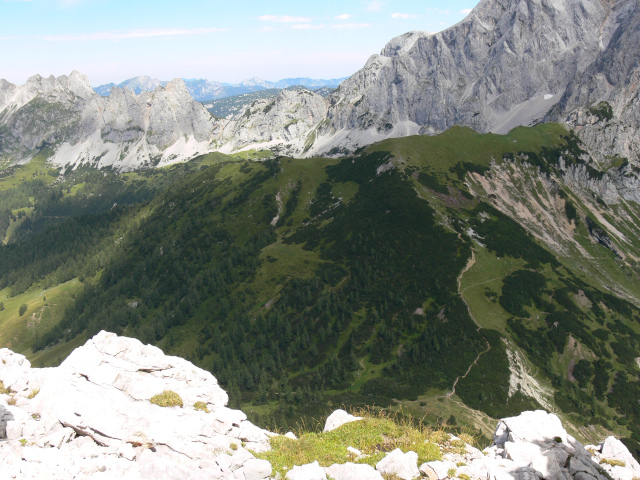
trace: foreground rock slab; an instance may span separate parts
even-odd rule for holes
[[[268,451],[270,433],[250,423],[243,412],[226,408],[228,397],[212,375],[183,359],[164,355],[160,349],[111,333],[101,332],[77,349],[57,368],[31,369],[27,359],[6,349],[0,350],[0,379],[13,394],[0,396],[0,478],[93,478],[102,475],[106,478],[236,478],[260,480],[271,476],[270,462],[256,459],[251,452]],[[163,407],[151,402],[152,397],[166,391],[178,393],[183,406]]]

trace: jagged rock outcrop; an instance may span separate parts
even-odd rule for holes
[[[581,137],[592,150],[599,152],[602,157],[617,155],[637,161],[640,144],[640,49],[640,5],[635,1],[608,0],[602,2],[608,15],[597,30],[600,46],[596,59],[585,69],[583,73],[572,78],[561,99],[546,119],[565,121],[579,132]]]
[[[120,478],[197,478],[262,479],[271,476],[270,462],[256,459],[252,453],[269,449],[269,433],[248,422],[243,412],[226,408],[228,397],[211,374],[196,367],[184,359],[166,356],[156,347],[142,345],[139,341],[102,332],[74,351],[58,368],[32,369],[25,358],[6,349],[0,350],[0,380],[13,394],[0,396],[0,478]],[[181,397],[182,407],[162,407],[149,401],[163,391],[173,391]]]
[[[132,169],[186,160],[198,154],[209,151],[215,126],[212,118],[202,105],[192,99],[182,80],[175,80],[151,93],[143,92],[139,95],[128,89],[113,88],[109,98],[102,97],[93,91],[86,76],[74,71],[68,76],[42,78],[39,74],[30,78],[25,85],[19,87],[4,81],[0,82],[0,158],[16,163],[23,163],[29,160],[43,147],[52,147],[55,153],[49,160],[56,165],[65,166],[87,163],[101,167],[112,166],[119,169]]]
[[[218,121],[220,128],[216,143],[217,148],[226,153],[247,147],[268,148],[276,151],[281,150],[285,152],[297,151],[303,154],[310,149],[316,139],[316,132],[318,125],[325,120],[327,108],[325,99],[321,96],[304,88],[292,88],[281,91],[276,99],[266,99],[255,102],[243,112],[237,115],[230,120],[222,120]]]

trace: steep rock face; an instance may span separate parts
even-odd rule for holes
[[[595,61],[585,70],[584,74],[573,78],[561,100],[549,115],[548,119],[565,121],[579,132],[582,139],[594,150],[598,150],[602,157],[617,155],[638,161],[640,121],[640,6],[637,2],[615,1],[606,3],[612,5],[606,20],[599,29],[601,48]],[[610,112],[604,110],[610,107]]]
[[[326,117],[326,100],[321,96],[303,88],[282,90],[275,100],[267,99],[256,102],[250,107],[230,120],[219,120],[220,127],[217,145],[222,152],[228,152],[236,149],[254,146],[258,148],[274,148],[279,145],[285,151],[297,151],[303,153],[307,151],[315,139],[315,129]]]
[[[213,120],[203,106],[192,100],[182,80],[175,80],[151,93],[146,91],[139,95],[128,89],[113,88],[110,97],[102,97],[93,91],[86,76],[74,72],[68,76],[42,78],[38,76],[31,77],[24,86],[18,87],[7,82],[0,83],[0,153],[4,159],[16,162],[28,161],[43,146],[52,146],[56,152],[52,159],[52,163],[63,166],[84,163],[128,169],[159,163],[163,164],[187,159],[197,154],[206,152],[214,129]]]
[[[373,55],[362,69],[343,82],[327,99],[326,121],[318,124],[315,137],[288,143],[285,151],[296,155],[337,154],[386,138],[417,134],[435,134],[455,125],[469,126],[480,132],[505,133],[515,126],[530,125],[545,119],[562,121],[579,130],[590,146],[599,148],[608,142],[607,150],[627,157],[639,147],[636,133],[640,120],[637,110],[637,74],[640,12],[636,1],[627,0],[484,0],[461,23],[439,33],[411,32],[392,39],[378,55]],[[613,118],[608,119],[604,135],[602,119],[589,108],[604,99],[613,105]],[[239,129],[247,140],[263,141],[253,132]],[[255,124],[266,120],[266,116],[256,112]]]

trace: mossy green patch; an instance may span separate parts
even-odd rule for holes
[[[183,403],[182,398],[175,392],[168,390],[166,390],[161,393],[153,396],[149,401],[153,404],[157,405],[161,407],[182,407]]]
[[[271,438],[272,451],[257,455],[258,457],[268,460],[272,463],[274,473],[284,474],[295,465],[307,464],[317,460],[321,466],[329,466],[335,463],[343,463],[354,460],[358,463],[366,463],[374,466],[388,452],[399,447],[403,452],[412,451],[418,453],[418,463],[441,459],[440,446],[429,441],[431,430],[424,427],[419,428],[411,425],[402,425],[389,418],[380,418],[370,417],[359,421],[351,422],[329,432],[319,433],[311,432],[302,434],[297,441],[281,436]],[[357,459],[346,449],[350,445],[369,457]]]

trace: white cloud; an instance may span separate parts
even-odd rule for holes
[[[312,24],[307,23],[303,24],[297,24],[292,26],[291,28],[294,29],[299,29],[310,30],[321,29],[325,28],[325,25],[314,25]]]
[[[265,26],[259,29],[261,30],[258,31],[267,32],[272,32],[277,30],[276,28],[269,26]]]
[[[464,9],[459,12],[459,13],[464,15],[468,15],[472,10],[471,8],[466,8],[468,9]]]
[[[414,14],[398,13],[392,13],[391,16],[391,18],[398,19],[411,19],[416,18],[419,16]]]
[[[143,38],[158,37],[185,36],[206,34],[226,31],[229,29],[219,28],[199,28],[195,29],[145,29],[125,31],[109,31],[86,34],[79,34],[57,35],[45,36],[43,40],[50,41],[85,41],[108,40],[119,40]]]
[[[346,14],[342,14],[334,17],[335,20],[347,20],[352,17],[352,15]]]
[[[346,23],[344,24],[339,24],[333,25],[333,28],[340,29],[347,29],[362,28],[366,28],[371,26],[371,24],[369,23]]]
[[[312,19],[308,17],[298,17],[287,15],[280,16],[274,15],[263,15],[259,17],[259,20],[268,22],[289,23],[308,23],[312,21]]]
[[[367,2],[367,5],[366,10],[372,12],[379,12],[381,11],[384,4],[382,1],[378,0],[374,0]]]

